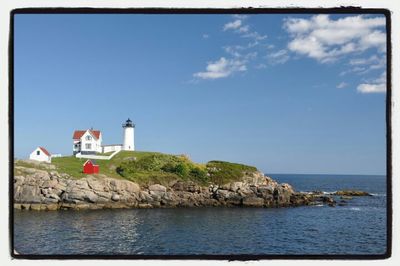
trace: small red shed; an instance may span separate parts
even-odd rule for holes
[[[83,173],[88,174],[94,174],[99,173],[99,165],[97,165],[93,162],[91,160],[87,160],[83,165]]]

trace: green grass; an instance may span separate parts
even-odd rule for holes
[[[200,184],[215,183],[220,183],[238,180],[243,176],[243,172],[256,171],[255,167],[232,163],[219,161],[211,161],[206,164],[193,163],[190,159],[182,155],[172,155],[155,152],[127,151],[121,151],[110,160],[93,160],[99,165],[100,173],[110,177],[130,180],[142,184],[148,184],[157,183],[166,185],[173,180],[190,180]],[[52,158],[52,164],[56,166],[58,172],[67,174],[74,178],[81,178],[87,176],[82,171],[84,163],[87,159],[70,156]]]

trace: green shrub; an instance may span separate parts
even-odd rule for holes
[[[221,161],[211,161],[206,164],[210,177],[210,181],[214,183],[222,185],[229,182],[238,181],[242,178],[245,172],[253,172],[258,171],[256,167],[240,164]]]
[[[200,181],[202,183],[206,183],[209,179],[208,174],[207,176],[207,171],[202,169],[199,167],[195,166],[195,167],[191,169],[189,175],[190,173],[191,179],[192,179]]]
[[[190,170],[189,166],[185,163],[178,163],[175,168],[175,173],[180,176],[184,178],[187,178],[189,174]]]

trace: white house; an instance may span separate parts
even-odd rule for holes
[[[102,145],[102,135],[101,131],[97,130],[90,129],[86,130],[75,130],[73,134],[73,154],[75,155],[79,153],[82,155],[95,154],[96,152],[101,153],[105,153],[123,150],[130,151],[135,151],[134,140],[134,134],[135,124],[128,118],[125,123],[122,124],[123,130],[123,144]]]
[[[29,159],[39,161],[51,163],[51,154],[44,148],[42,147],[38,147],[30,154]]]
[[[73,136],[73,153],[74,155],[78,153],[85,154],[94,154],[97,152],[101,153],[102,151],[102,145],[101,147],[102,139],[102,135],[100,131],[98,130],[88,129],[86,130],[75,130]]]

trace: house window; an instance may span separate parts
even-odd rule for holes
[[[92,137],[88,135],[87,137],[86,135],[86,140],[91,140],[92,138]]]
[[[35,153],[38,155],[40,155],[40,151],[39,150]]]
[[[78,148],[78,144],[73,145],[76,147],[74,148]]]
[[[86,149],[91,149],[91,145],[92,144],[88,143],[85,145]]]

